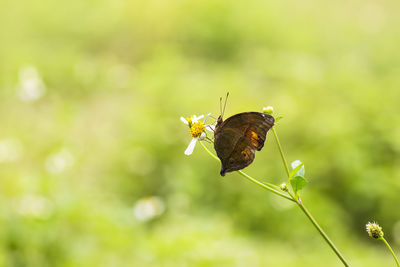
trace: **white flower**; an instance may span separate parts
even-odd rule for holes
[[[163,200],[159,197],[155,196],[149,196],[138,200],[135,204],[133,208],[133,212],[136,218],[141,221],[148,221],[159,216],[163,213],[165,209],[165,205]]]
[[[12,138],[8,139],[0,140],[0,163],[5,162],[11,162],[16,160],[21,156],[22,152],[23,149],[22,144],[19,140],[14,138]]]
[[[48,219],[52,215],[54,210],[54,206],[53,202],[49,199],[43,196],[37,195],[23,195],[22,197],[16,198],[13,202],[15,211],[23,216],[36,218],[43,219]]]
[[[70,167],[74,164],[75,159],[72,153],[68,150],[64,148],[65,149],[63,149],[57,153],[53,154],[48,157],[47,158],[45,162],[45,166],[48,172],[54,174],[60,173]]]
[[[33,66],[28,66],[21,69],[19,73],[19,83],[17,86],[18,95],[21,100],[25,102],[33,102],[41,98],[45,93],[46,87],[36,68]]]
[[[198,118],[196,115],[191,116],[193,117],[185,118],[181,116],[180,119],[181,121],[187,125],[189,125],[190,128],[192,124],[193,123],[197,123],[199,120],[200,119],[204,118],[204,115],[200,115]]]
[[[200,137],[196,137],[198,138],[193,137],[187,148],[184,153],[186,154],[184,155],[190,155],[192,154],[196,144],[198,140],[203,139],[207,136],[206,135],[203,131],[203,133],[201,133]]]
[[[208,114],[203,122],[198,121],[203,118],[204,118],[204,114],[199,116],[193,115],[192,117],[188,118],[181,117],[180,120],[184,123],[189,126],[189,131],[193,138],[192,139],[184,153],[187,155],[191,155],[193,151],[198,140],[202,140],[207,137],[206,136],[205,130],[214,131],[214,126],[212,125],[206,125],[204,124],[206,120],[210,114]]]

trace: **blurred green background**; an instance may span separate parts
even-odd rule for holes
[[[400,59],[400,2],[396,0],[377,1],[292,1],[216,1],[160,0],[138,1],[26,1],[2,0],[0,17],[0,266],[343,266],[297,207],[263,190],[234,173],[221,178],[219,174],[220,165],[198,145],[190,158],[183,153],[191,138],[186,127],[178,117],[210,113],[219,116],[219,97],[231,92],[225,116],[245,111],[258,111],[270,104],[277,114],[284,116],[277,129],[289,162],[300,158],[305,164],[309,184],[303,192],[303,200],[352,266],[394,266],[394,261],[382,244],[369,238],[363,229],[369,220],[378,220],[395,250],[400,253]],[[279,184],[287,179],[276,146],[270,135],[263,149],[246,172],[260,180]]]

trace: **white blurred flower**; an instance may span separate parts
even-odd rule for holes
[[[17,160],[19,158],[22,151],[22,145],[20,141],[17,139],[11,138],[9,139],[5,139],[0,141],[0,162],[9,162]]]
[[[141,221],[147,221],[154,218],[159,216],[164,212],[165,208],[164,201],[163,203],[162,199],[156,196],[150,196],[138,200],[135,204],[133,208],[133,213],[136,218]]]
[[[184,123],[189,126],[189,131],[192,137],[192,139],[184,153],[187,155],[191,155],[192,154],[194,149],[197,142],[198,141],[203,139],[207,137],[205,131],[206,129],[213,132],[215,127],[212,125],[206,125],[204,124],[206,120],[210,114],[208,114],[203,122],[198,121],[203,118],[204,118],[204,115],[200,115],[198,118],[195,114],[191,117],[185,119],[184,117],[180,117],[180,120]]]
[[[43,196],[29,195],[25,195],[21,197],[14,200],[14,205],[16,212],[23,216],[30,217],[45,219],[49,218],[53,212],[54,208],[53,202]]]
[[[19,82],[17,86],[17,92],[20,99],[25,102],[31,102],[35,101],[39,99],[45,94],[46,88],[44,83],[37,70],[34,66],[26,66],[19,71]]]
[[[70,167],[73,165],[75,160],[73,155],[67,149],[63,149],[57,153],[51,155],[46,159],[45,164],[46,170],[50,173],[56,174],[61,172]]]

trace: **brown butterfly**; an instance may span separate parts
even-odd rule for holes
[[[270,128],[273,127],[275,120],[273,116],[267,114],[256,112],[245,112],[234,115],[223,121],[221,112],[216,125],[214,135],[214,147],[222,164],[220,173],[223,177],[226,172],[230,172],[240,170],[246,167],[252,163],[255,157],[255,150],[259,151],[263,148],[267,133]]]

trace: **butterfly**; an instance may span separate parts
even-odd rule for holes
[[[240,170],[250,165],[253,161],[255,157],[255,150],[259,151],[263,148],[267,133],[274,125],[275,120],[273,116],[264,113],[254,112],[246,112],[237,114],[230,117],[224,121],[222,118],[222,111],[220,117],[218,117],[214,132],[214,147],[218,157],[221,162],[221,169],[220,173],[222,177],[228,172]]]

